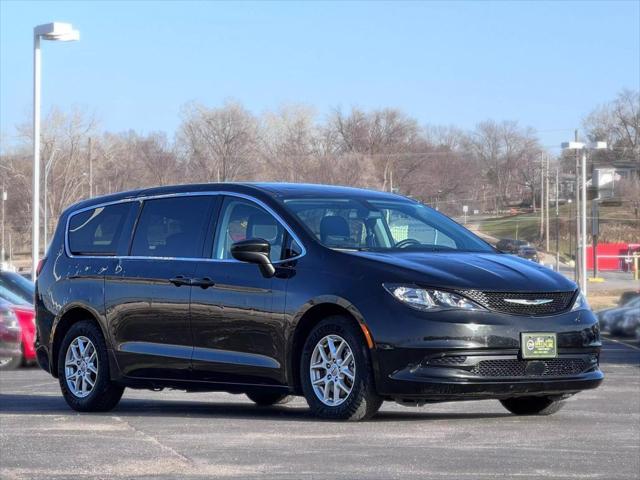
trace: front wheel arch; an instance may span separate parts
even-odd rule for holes
[[[288,360],[289,380],[295,394],[302,395],[302,388],[300,380],[300,363],[304,344],[311,330],[319,323],[326,318],[337,315],[342,316],[350,320],[360,333],[363,342],[368,343],[363,330],[364,320],[357,309],[352,305],[345,301],[339,303],[332,302],[317,303],[306,310],[298,320],[291,342],[290,355]],[[371,358],[372,363],[375,360]]]

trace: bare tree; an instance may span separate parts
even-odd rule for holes
[[[190,104],[185,107],[183,115],[183,122],[180,128],[179,139],[189,166],[192,170],[193,177],[208,181],[232,181],[247,178],[253,171],[252,166],[256,159],[257,133],[256,121],[252,115],[238,103],[228,102],[221,108],[208,108],[199,104]]]
[[[310,107],[298,105],[296,106],[286,106],[275,112],[268,112],[263,117],[260,130],[260,156],[264,163],[264,169],[263,174],[266,179],[294,182],[303,180],[310,181],[312,176],[310,168],[319,152],[317,149],[319,145],[318,131],[314,123],[314,113]]]
[[[508,203],[511,190],[513,186],[516,173],[521,166],[532,161],[531,152],[541,151],[537,141],[530,129],[521,129],[516,122],[507,121],[500,123],[491,120],[480,123],[469,139],[469,146],[470,152],[481,165],[486,180],[493,189],[494,197],[494,207],[497,211],[502,208]]]
[[[584,123],[588,138],[592,141],[607,141],[609,147],[608,151],[599,151],[595,157],[596,161],[609,163],[618,162],[626,162],[640,169],[640,91],[623,90],[618,95],[616,99],[609,103],[594,110],[586,119]]]

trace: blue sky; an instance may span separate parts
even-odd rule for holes
[[[285,103],[305,103],[315,106],[320,118],[334,107],[399,107],[424,124],[454,124],[467,129],[486,118],[515,120],[537,129],[544,144],[553,147],[572,136],[572,131],[592,108],[613,98],[623,88],[640,89],[640,2],[399,2],[237,3],[153,1],[137,2],[33,2],[0,0],[0,129],[9,144],[15,137],[15,124],[30,120],[32,95],[32,27],[55,20],[71,22],[81,31],[81,42],[43,44],[43,113],[53,105],[66,109],[76,106],[95,112],[105,130],[120,131],[132,128],[141,132],[163,130],[172,135],[180,121],[180,106],[193,99],[214,107],[233,97],[257,114]]]

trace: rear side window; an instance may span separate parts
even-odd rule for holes
[[[123,234],[123,230],[132,207],[132,202],[123,203],[98,207],[72,216],[69,222],[68,232],[69,250],[74,255],[117,255],[121,240],[127,240]]]
[[[145,201],[134,236],[131,253],[132,256],[187,258],[202,258],[203,242],[209,223],[212,200],[211,196],[186,196]]]

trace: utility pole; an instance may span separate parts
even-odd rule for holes
[[[5,205],[7,198],[7,194],[5,186],[5,182],[3,179],[2,190],[2,195],[1,199],[2,205],[2,221],[1,236],[0,259],[0,266],[4,263],[6,258],[5,253]]]
[[[558,204],[560,200],[560,173],[556,164],[556,272],[560,272],[560,208]]]
[[[581,200],[582,216],[581,220],[582,236],[581,235],[582,240],[581,277],[582,292],[586,297],[587,293],[587,225],[587,197],[586,192],[587,188],[586,184],[587,180],[586,163],[586,149],[582,149],[582,164],[581,168],[582,172],[581,183],[581,193],[582,197]]]
[[[92,198],[93,196],[93,173],[92,150],[92,139],[90,136],[88,139],[88,156],[89,178],[89,197]]]
[[[550,249],[549,238],[549,215],[550,205],[549,201],[550,195],[550,186],[549,177],[550,159],[548,155],[546,157],[545,184],[545,196],[546,200],[545,217],[545,242],[546,250],[548,253]]]
[[[541,240],[543,239],[544,229],[544,190],[545,192],[544,183],[544,156],[542,152],[540,154],[541,169],[540,184],[540,230],[539,235]]]
[[[579,152],[576,148],[575,155],[575,198],[576,220],[576,240],[575,244],[576,248],[575,255],[575,265],[574,276],[576,284],[580,284],[581,264],[581,260],[580,247],[581,243],[580,208],[580,157]],[[578,142],[578,130],[576,129],[574,133],[575,142]]]

